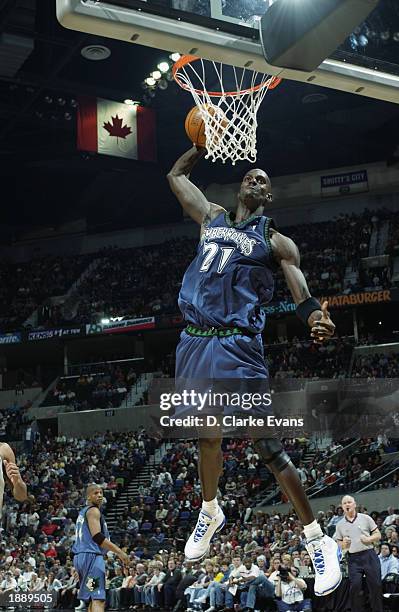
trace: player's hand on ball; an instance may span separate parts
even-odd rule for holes
[[[18,466],[14,463],[4,460],[4,463],[7,477],[11,482],[14,486],[19,480],[20,482],[21,478],[20,472]]]
[[[322,305],[322,317],[318,320],[313,323],[311,330],[311,336],[316,343],[320,344],[334,336],[335,330],[335,326],[331,319],[328,310],[328,301],[324,301]]]

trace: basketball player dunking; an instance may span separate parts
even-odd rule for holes
[[[104,555],[109,551],[114,553],[126,567],[129,562],[129,556],[116,545],[110,541],[107,526],[100,510],[103,503],[103,490],[98,484],[89,484],[86,490],[86,505],[80,512],[76,522],[76,539],[72,549],[74,556],[74,566],[79,576],[80,588],[78,596],[81,601],[88,604],[88,612],[102,612],[105,610],[106,590],[105,582],[106,574]],[[78,608],[84,609],[84,605]]]
[[[195,164],[205,153],[205,149],[194,146],[179,158],[168,175],[169,184],[183,208],[201,227],[201,241],[195,258],[185,273],[179,297],[179,306],[189,327],[182,333],[176,354],[176,379],[220,379],[239,376],[250,379],[268,378],[268,371],[264,361],[261,335],[265,324],[265,315],[262,307],[272,299],[274,284],[272,269],[276,264],[281,267],[288,287],[297,306],[297,316],[307,325],[314,340],[321,343],[333,336],[335,327],[329,316],[326,302],[322,305],[311,296],[301,269],[298,249],[292,240],[276,231],[272,219],[264,215],[264,207],[272,201],[271,181],[262,169],[252,169],[244,176],[238,195],[238,205],[234,215],[218,205],[208,201],[204,195],[188,178]],[[306,547],[312,559],[315,571],[315,593],[320,596],[328,594],[337,588],[341,580],[339,558],[340,554],[336,542],[324,534],[314,516],[294,465],[278,440],[266,438],[255,441],[256,451],[263,459],[292,503],[304,529],[307,542]],[[199,439],[199,475],[202,488],[203,502],[196,526],[185,547],[186,558],[194,562],[206,556],[213,535],[223,527],[225,519],[216,497],[219,479],[223,468],[221,439]],[[238,248],[244,240],[250,240],[251,252]]]

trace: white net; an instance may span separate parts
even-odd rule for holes
[[[257,122],[257,112],[262,101],[269,89],[273,89],[280,83],[281,79],[244,68],[239,68],[212,61],[208,61],[194,56],[183,56],[174,66],[174,77],[178,84],[184,89],[191,92],[204,120],[207,154],[206,158],[210,158],[214,162],[219,159],[224,163],[229,160],[234,165],[237,161],[246,160],[255,163],[257,156],[256,142]]]

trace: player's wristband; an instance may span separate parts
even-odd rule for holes
[[[299,319],[306,325],[308,325],[308,321],[309,317],[314,311],[319,310],[321,311],[321,305],[317,299],[312,296],[299,304],[296,309],[296,313]]]
[[[98,532],[98,533],[93,536],[92,535],[92,540],[97,544],[100,546],[101,546],[105,539],[106,539],[104,534],[102,532]]]

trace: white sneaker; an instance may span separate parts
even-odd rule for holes
[[[79,606],[75,607],[75,612],[77,611],[81,611],[86,610],[86,605],[84,601],[82,600],[80,600],[80,602]]]
[[[339,585],[342,579],[342,575],[340,566],[340,562],[342,555],[341,551],[336,542],[325,534],[322,538],[317,539],[307,542],[306,548],[311,558],[315,572],[315,580],[314,591],[316,596],[325,596],[334,591]]]
[[[186,560],[194,562],[202,560],[206,555],[209,549],[211,540],[215,533],[219,532],[225,526],[225,517],[220,507],[217,514],[213,517],[211,516],[203,510],[200,511],[196,526],[189,538],[185,547],[185,554]]]

